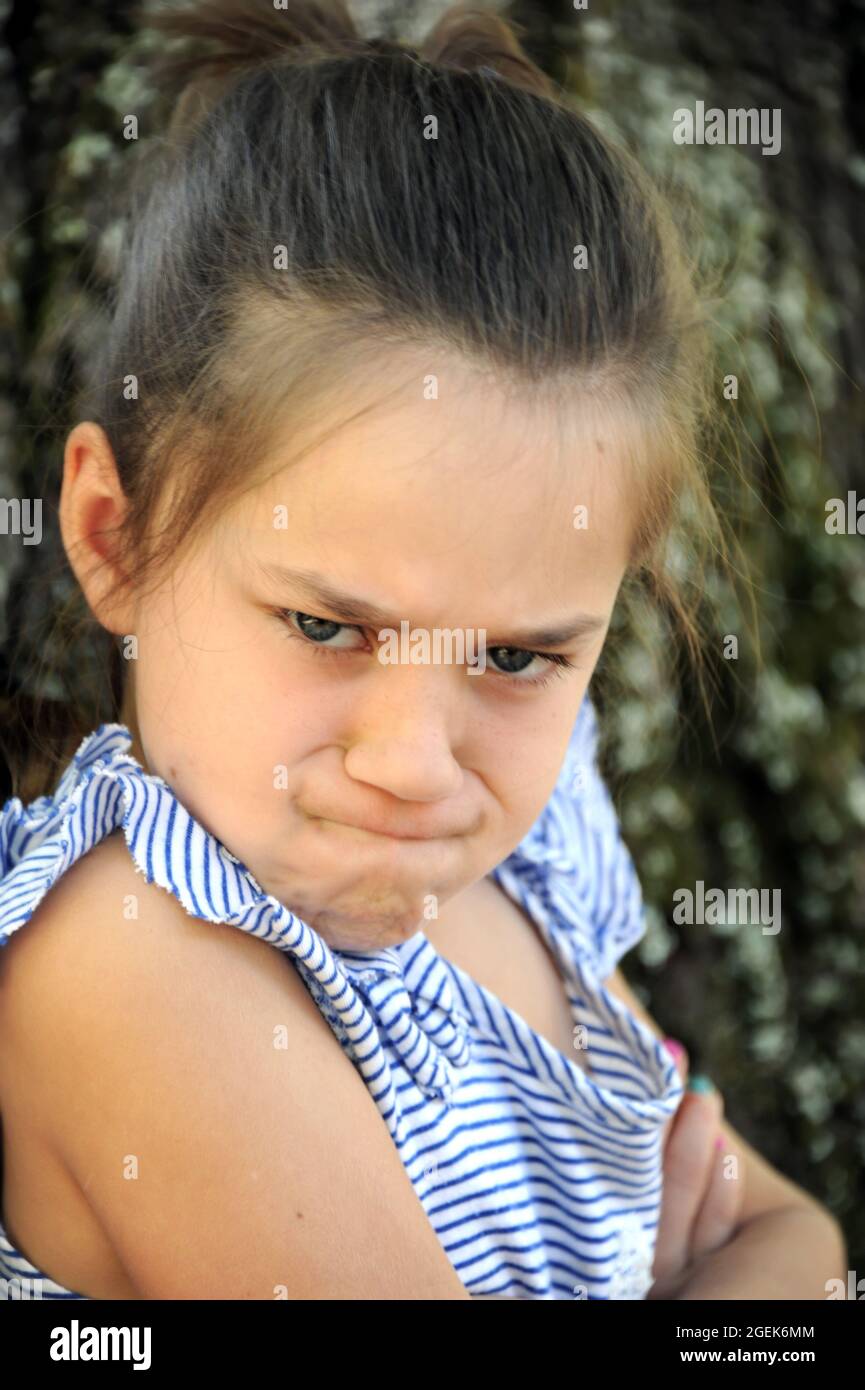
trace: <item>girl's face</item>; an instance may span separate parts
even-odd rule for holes
[[[482,878],[516,847],[540,814],[554,787],[581,700],[601,650],[625,566],[631,523],[623,497],[623,471],[612,434],[582,420],[575,406],[567,422],[508,399],[484,384],[432,402],[416,391],[352,424],[239,500],[157,591],[105,626],[138,636],[138,658],[129,666],[135,693],[121,716],[136,735],[133,751],[146,768],[166,779],[188,811],[240,858],[261,885],[339,949],[393,946],[422,928],[434,940],[436,908]],[[387,626],[397,633],[390,661],[382,631]],[[570,629],[576,634],[542,639],[541,629]],[[543,660],[554,653],[568,658],[571,669]]]

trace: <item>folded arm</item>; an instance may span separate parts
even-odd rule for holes
[[[772,1166],[723,1118],[717,1126],[723,1138],[722,1154],[735,1155],[736,1161],[725,1180],[739,1184],[736,1194],[735,1217],[720,1244],[690,1259],[683,1248],[681,1259],[666,1260],[662,1278],[658,1278],[648,1297],[666,1299],[826,1299],[828,1281],[839,1278],[846,1281],[847,1253],[842,1229],[827,1208]],[[604,986],[626,1004],[660,1040],[666,1036],[627,985],[620,970],[616,970]],[[664,1209],[668,1230],[676,1228],[676,1212],[668,1210],[670,1201],[685,1204],[694,1197],[687,1192],[687,1182],[671,1188],[665,1179]],[[715,1162],[714,1139],[716,1127],[712,1111],[704,1109],[692,1123],[699,1143],[699,1124],[706,1126],[704,1150],[710,1163]],[[717,1174],[707,1180],[703,1208],[698,1214],[708,1228],[706,1202],[712,1199],[710,1183],[718,1178]],[[690,1211],[684,1214],[683,1224],[690,1224]]]

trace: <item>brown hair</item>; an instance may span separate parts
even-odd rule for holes
[[[156,150],[149,146],[133,178],[111,314],[76,407],[108,435],[129,507],[119,541],[142,588],[238,494],[258,483],[278,423],[321,415],[337,393],[343,399],[375,353],[411,356],[440,348],[510,384],[555,398],[623,401],[639,409],[652,465],[635,474],[639,519],[625,601],[640,588],[672,615],[690,653],[700,667],[700,555],[725,546],[705,475],[710,344],[688,260],[668,209],[630,156],[610,144],[527,57],[512,25],[492,13],[458,5],[441,18],[417,50],[390,39],[361,39],[343,0],[294,0],[282,11],[267,0],[200,0],[175,10],[139,15],[140,23],[186,45],[154,61],[153,80],[174,110]],[[35,710],[22,799],[51,790],[58,769],[98,721],[119,718],[125,677],[120,640],[100,628],[78,598],[78,634],[106,656],[82,690],[61,704],[56,722]],[[667,561],[666,541],[684,507],[692,562],[688,591]],[[575,246],[586,247],[586,267],[575,269]],[[438,139],[423,138],[433,116]],[[123,390],[132,371],[140,390]],[[15,727],[26,726],[19,699]]]

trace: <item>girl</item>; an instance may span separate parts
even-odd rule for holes
[[[624,579],[642,572],[670,597],[692,642],[687,608],[664,578],[662,547],[686,500],[707,531],[713,515],[697,462],[710,367],[696,303],[670,219],[636,168],[558,97],[499,18],[455,9],[418,50],[360,38],[341,0],[290,6],[220,0],[150,18],[162,32],[211,44],[168,59],[156,73],[178,97],[166,138],[134,186],[111,318],[83,419],[67,438],[59,520],[64,546],[90,612],[115,641],[114,719],[70,731],[72,756],[28,804],[13,796],[0,820],[0,1090],[4,1127],[2,1273],[57,1298],[818,1298],[845,1261],[833,1218],[723,1125],[720,1097],[683,1096],[683,1074],[617,968],[645,930],[638,883],[597,765],[595,713],[587,693]]]

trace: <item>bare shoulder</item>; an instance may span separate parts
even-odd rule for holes
[[[52,977],[64,970],[71,985],[68,955],[83,946],[104,931],[109,915],[101,910],[103,904],[113,899],[124,878],[123,850],[133,878],[135,871],[128,852],[116,833],[106,838],[70,867],[40,901],[29,918],[15,930],[0,951],[0,1033],[7,1047],[0,1049],[0,1065],[15,1041],[27,1043],[40,1033],[40,1003],[51,994]]]
[[[138,872],[120,828],[71,865],[0,951],[0,1105],[13,1104],[34,1129],[53,1139],[75,1125],[81,1073],[87,1067],[105,1072],[108,1051],[121,1027],[152,1055],[146,1028],[174,1001],[188,1009],[190,996],[201,996],[209,975],[217,977],[239,957],[262,978],[275,979],[298,1011],[313,1005],[296,972],[278,951],[234,928],[191,917],[173,895]]]
[[[98,1032],[102,1009],[114,1010],[124,998],[138,997],[141,1015],[155,993],[163,997],[167,979],[182,991],[187,971],[200,983],[211,962],[228,957],[255,957],[260,971],[286,981],[288,962],[266,944],[223,924],[213,924],[190,916],[174,896],[139,873],[119,828],[70,866],[0,951],[0,1036],[6,1045],[5,1055],[18,1061],[52,1047],[54,1065],[61,1068],[66,1052],[56,1055],[59,1042],[72,1044]]]
[[[19,1078],[26,1077],[39,1123],[49,1126],[56,1151],[86,1197],[133,1284],[143,1298],[307,1298],[465,1298],[467,1293],[428,1221],[374,1100],[285,953],[241,930],[191,917],[171,894],[140,876],[120,835],[115,833],[72,866],[0,954],[0,1031]]]

